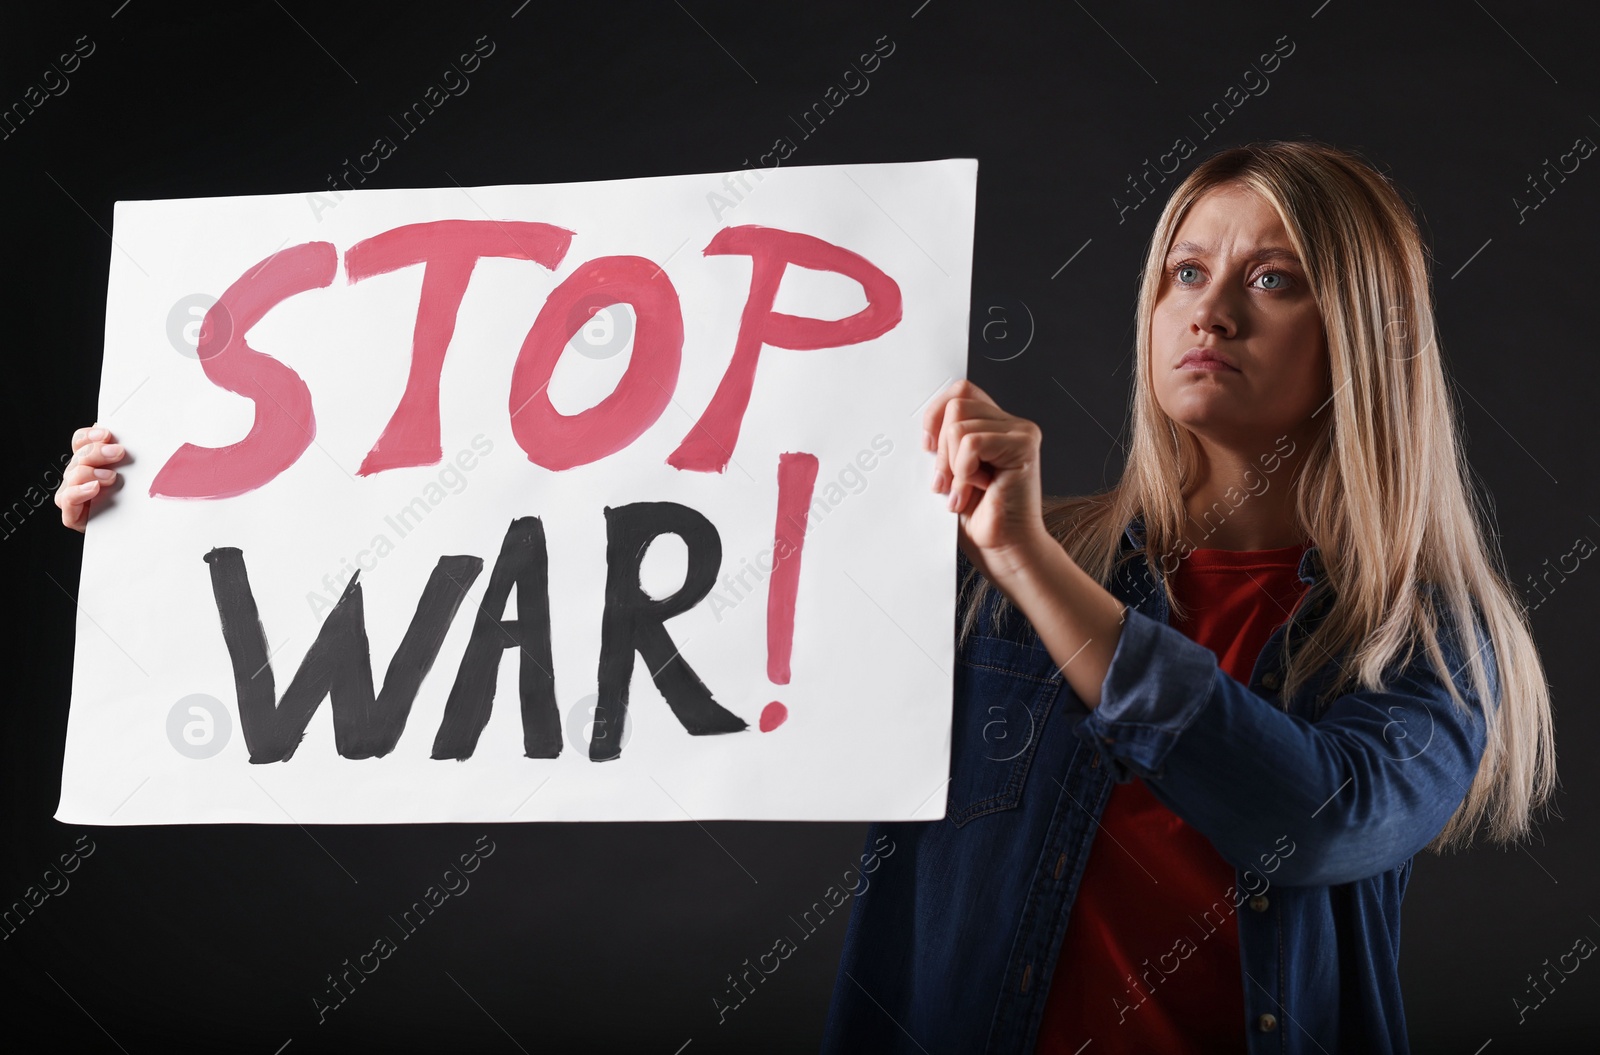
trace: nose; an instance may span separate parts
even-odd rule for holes
[[[1236,331],[1235,309],[1222,283],[1213,283],[1210,288],[1203,292],[1194,305],[1191,322],[1196,334],[1211,334],[1228,338],[1233,337]]]

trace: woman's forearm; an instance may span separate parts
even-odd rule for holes
[[[1011,599],[1030,622],[1070,686],[1089,708],[1098,707],[1103,683],[1121,633],[1125,605],[1084,571],[1055,539],[1042,529],[1011,559],[988,560],[994,584]]]

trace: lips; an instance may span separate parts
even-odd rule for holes
[[[1236,363],[1230,358],[1211,348],[1197,346],[1188,350],[1178,362],[1176,369],[1198,369],[1238,371]]]

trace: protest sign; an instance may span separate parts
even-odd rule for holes
[[[60,820],[72,823],[339,823],[526,820],[935,819],[943,815],[949,752],[957,529],[919,443],[926,400],[965,372],[976,161],[960,159],[542,185],[332,192],[116,203],[99,417],[132,452],[117,490],[97,501],[85,542]]]

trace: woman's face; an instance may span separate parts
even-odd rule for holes
[[[1241,185],[1230,184],[1211,189],[1194,203],[1177,231],[1153,312],[1151,338],[1152,382],[1155,399],[1167,415],[1208,442],[1253,460],[1273,449],[1275,439],[1286,434],[1298,440],[1311,434],[1330,389],[1326,339],[1318,306],[1281,220],[1261,195]],[[1184,362],[1195,348],[1204,348],[1228,364]]]

